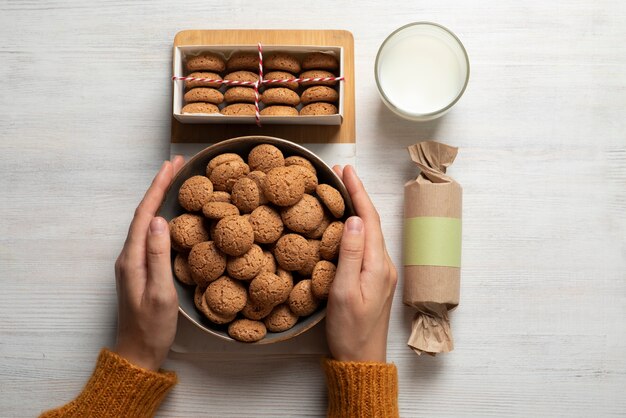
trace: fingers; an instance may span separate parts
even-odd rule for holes
[[[352,166],[348,165],[343,170],[343,180],[350,195],[356,214],[361,217],[364,223],[366,240],[365,247],[365,264],[370,263],[381,258],[384,253],[384,239],[382,233],[379,215],[356,172]]]
[[[346,222],[343,232],[339,254],[336,274],[332,286],[331,292],[351,292],[359,289],[359,279],[361,272],[365,242],[365,231],[363,221],[358,217],[350,217]]]
[[[145,249],[145,242],[150,222],[155,215],[164,197],[164,195],[172,180],[173,176],[173,167],[171,162],[165,161],[162,166],[135,212],[135,215],[130,225],[127,240],[125,246],[129,253],[128,254],[131,260],[142,260]]]
[[[169,288],[172,284],[172,277],[170,253],[170,238],[168,225],[166,220],[161,217],[154,217],[149,224],[146,253],[147,259],[148,277],[146,286],[157,292]]]
[[[332,168],[336,175],[343,181],[343,167],[339,166],[340,165],[336,165]]]
[[[174,176],[175,176],[185,163],[184,157],[181,156],[181,155],[177,155],[172,159],[172,163],[174,171]]]

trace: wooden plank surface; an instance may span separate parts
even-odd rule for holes
[[[340,126],[332,126],[310,125],[306,126],[294,125],[272,125],[266,124],[262,126],[239,124],[184,124],[172,117],[171,132],[172,142],[214,142],[235,137],[253,135],[264,135],[285,138],[300,143],[352,143],[356,142],[355,121],[354,41],[353,36],[349,31],[339,30],[234,30],[184,30],[176,34],[173,46],[194,45],[256,45],[259,41],[264,45],[291,45],[340,46],[344,48],[344,57],[342,73],[346,78],[344,82],[344,120]]]
[[[160,0],[81,2],[0,1],[0,75],[4,81],[0,111],[0,417],[30,417],[76,396],[90,374],[99,348],[115,342],[116,304],[113,265],[134,209],[161,162],[169,155],[172,39],[182,28],[294,28],[346,29],[354,33],[358,145],[357,168],[382,215],[384,232],[392,259],[400,263],[402,184],[416,174],[404,147],[421,139],[434,138],[460,147],[458,159],[449,171],[464,187],[463,263],[460,307],[451,316],[456,349],[446,356],[417,358],[405,345],[412,313],[396,294],[391,319],[388,358],[399,367],[401,412],[404,417],[492,417],[623,416],[626,409],[626,161],[626,2],[614,0],[495,1],[427,0],[419,2],[318,2],[314,11],[281,0],[261,9],[258,2],[211,2],[195,0],[174,4]],[[317,355],[261,356],[236,354],[221,356],[170,355],[164,367],[178,371],[180,382],[158,412],[160,417],[323,416],[326,400],[324,380]],[[426,124],[407,123],[390,113],[379,100],[372,74],[376,50],[387,34],[404,23],[427,19],[449,26],[465,42],[473,69],[466,95],[445,118]]]

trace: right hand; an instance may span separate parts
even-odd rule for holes
[[[397,281],[397,272],[386,250],[380,222],[380,217],[352,166],[347,165],[344,169],[336,165],[333,169],[343,181],[350,195],[357,216],[349,217],[344,226],[336,274],[328,299],[326,332],[329,348],[334,359],[341,361],[374,362],[386,362],[387,338],[391,306]]]

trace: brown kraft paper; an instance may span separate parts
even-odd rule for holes
[[[413,320],[408,345],[418,355],[425,353],[432,355],[443,352],[450,352],[453,348],[453,339],[450,327],[448,312],[454,309],[459,304],[460,282],[460,223],[462,207],[462,188],[457,182],[446,174],[446,170],[453,162],[457,154],[457,148],[432,141],[424,141],[408,147],[411,158],[421,171],[417,178],[406,183],[404,193],[404,217],[405,221],[404,242],[404,278],[403,303],[417,310]],[[444,222],[444,226],[452,224],[455,235],[445,234],[433,240],[433,235],[438,233],[438,223],[430,224],[432,219]],[[451,247],[456,257],[437,257],[440,248],[444,251]],[[423,236],[424,228],[410,229],[415,220],[421,225],[426,224],[430,238]],[[429,249],[429,242],[443,241],[444,245]],[[459,261],[448,262],[451,258]],[[423,240],[416,245],[415,240]],[[426,254],[415,254],[420,251]]]

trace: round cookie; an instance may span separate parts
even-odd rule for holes
[[[317,175],[316,169],[315,168],[311,162],[305,158],[300,156],[292,156],[285,158],[285,166],[289,166],[296,165],[304,167],[310,170],[313,174]]]
[[[298,316],[293,313],[289,308],[288,304],[280,304],[274,308],[271,312],[264,320],[265,325],[270,332],[283,332],[293,327],[297,322]]]
[[[250,284],[249,291],[250,297],[255,304],[262,306],[275,306],[286,301],[293,287],[293,280],[289,277],[284,275],[280,276],[273,273],[262,272],[253,279]]]
[[[293,274],[289,271],[285,270],[281,268],[278,268],[275,274],[282,279],[293,283]]]
[[[186,105],[181,109],[181,113],[185,114],[188,113],[200,113],[204,114],[219,113],[219,108],[215,105],[211,103],[196,102],[194,103],[190,103]]]
[[[182,207],[189,211],[199,211],[208,200],[213,192],[213,184],[207,177],[200,175],[196,175],[185,180],[179,190],[178,199]]]
[[[263,322],[246,319],[238,319],[231,323],[228,328],[228,334],[234,339],[241,342],[252,343],[261,340],[268,333]]]
[[[209,234],[205,227],[203,218],[200,216],[189,214],[183,214],[169,221],[169,226],[172,245],[175,249],[185,251],[189,250],[198,243],[209,240]]]
[[[265,116],[298,116],[299,114],[298,110],[294,107],[290,106],[276,105],[266,107],[260,111],[260,115]]]
[[[266,175],[264,172],[258,170],[254,170],[249,173],[247,177],[251,179],[256,183],[259,190],[259,204],[263,205],[269,202],[268,201],[264,193],[265,185],[264,187]]]
[[[247,164],[241,161],[234,160],[232,161],[228,161],[215,167],[211,172],[209,177],[213,184],[214,189],[218,191],[226,191],[230,192],[236,181],[243,177],[247,176],[250,170]]]
[[[274,251],[274,255],[279,266],[284,269],[290,271],[296,271],[302,269],[313,255],[311,253],[311,248],[307,240],[303,237],[297,234],[285,234],[277,242]]]
[[[236,315],[228,316],[224,316],[217,313],[210,309],[207,304],[204,296],[205,290],[198,286],[195,291],[194,297],[194,301],[196,308],[202,312],[205,317],[210,321],[216,324],[226,324],[232,321],[236,318]]]
[[[240,86],[234,86],[236,87],[231,87],[225,92],[224,96],[224,100],[228,103],[255,103],[255,92],[253,88]]]
[[[216,82],[212,82],[196,80],[195,80],[185,82],[185,87],[187,90],[198,87],[206,87],[215,88],[219,89],[223,83]],[[207,79],[216,80],[223,80],[219,74],[212,72],[194,72],[188,75],[188,77]]]
[[[225,153],[217,156],[211,159],[207,165],[206,172],[206,176],[209,177],[214,169],[218,166],[224,163],[231,161],[235,161],[244,162],[244,161],[238,154],[234,153]]]
[[[337,91],[331,87],[323,86],[315,86],[307,88],[302,94],[301,99],[302,105],[306,105],[315,102],[334,102],[338,101],[339,96]]]
[[[192,72],[197,71],[207,71],[219,73],[225,70],[225,63],[223,58],[217,54],[213,53],[204,53],[194,57],[188,57],[186,64],[187,69]]]
[[[328,103],[320,102],[315,102],[302,107],[299,113],[300,116],[309,116],[330,115],[337,114],[338,110],[336,106],[332,104]]]
[[[304,235],[306,238],[315,239],[320,239],[326,229],[330,224],[333,220],[330,217],[325,210],[324,215],[322,221],[318,227],[314,230]]]
[[[332,260],[336,258],[338,254],[343,231],[344,224],[339,221],[333,222],[327,227],[322,236],[320,246],[320,253],[321,257],[327,260]]]
[[[272,71],[265,74],[264,79],[267,80],[282,80],[295,79],[296,77],[292,74],[288,72],[278,71]],[[271,83],[263,83],[267,87],[284,87],[288,88],[292,90],[297,90],[299,85],[298,82],[273,82]]]
[[[311,277],[311,286],[314,296],[320,299],[327,299],[336,273],[336,266],[331,261],[321,260],[314,267]]]
[[[300,74],[299,78],[333,78],[336,76],[331,72],[323,70],[310,70],[304,72]],[[322,85],[331,86],[335,85],[339,81],[306,81],[301,83],[302,87],[307,87],[317,85]]]
[[[242,70],[257,71],[259,70],[259,56],[258,52],[234,52],[231,56],[227,61],[226,66],[227,70],[230,71]]]
[[[226,266],[226,256],[220,252],[213,241],[205,241],[195,245],[189,254],[188,259],[189,266],[194,280],[200,287],[207,287],[212,282],[219,278],[224,273]]]
[[[220,113],[227,116],[254,116],[256,113],[256,108],[254,104],[237,103],[235,104],[231,104],[223,108]]]
[[[263,306],[264,305],[259,305],[255,303],[249,297],[247,302],[243,309],[242,309],[241,313],[245,318],[253,320],[260,320],[264,318],[269,315],[273,308],[271,305]]]
[[[185,93],[184,98],[186,103],[200,102],[211,103],[216,105],[220,104],[224,101],[224,97],[222,93],[218,90],[213,88],[199,87],[190,90]]]
[[[282,151],[276,147],[270,144],[262,144],[253,148],[248,155],[248,162],[249,166],[252,171],[261,171],[266,173],[272,169],[272,168],[284,166],[284,157]]]
[[[259,80],[259,76],[253,72],[247,71],[236,71],[225,75],[224,80],[234,81],[247,82],[253,83]]]
[[[261,96],[261,102],[267,105],[284,105],[297,106],[300,102],[300,98],[296,92],[287,88],[281,87],[277,87],[275,88],[269,88],[265,90]]]
[[[219,220],[227,216],[235,216],[240,214],[239,209],[234,205],[230,203],[224,202],[208,202],[201,208],[204,216],[210,219]]]
[[[318,52],[314,52],[306,55],[302,62],[301,66],[303,70],[308,70],[317,69],[333,71],[337,70],[339,68],[339,64],[336,58],[332,55],[324,53]]]
[[[187,260],[187,256],[179,253],[175,257],[173,269],[174,274],[177,279],[184,284],[189,285],[196,285],[196,283],[192,276],[192,274]]]
[[[312,255],[302,269],[298,270],[298,274],[305,276],[311,276],[316,264],[320,261],[320,252],[319,254],[320,241],[311,239],[308,242],[310,247],[310,251]]]
[[[266,272],[275,273],[277,269],[277,267],[275,259],[273,255],[270,251],[266,250],[264,252],[263,250],[264,260],[264,264],[261,270],[261,272]]]
[[[254,244],[247,252],[240,256],[228,258],[226,269],[230,277],[240,280],[251,280],[258,274],[259,274],[267,261],[262,249],[258,245]]]
[[[343,198],[341,194],[338,190],[331,186],[327,184],[321,184],[316,187],[316,193],[324,204],[329,210],[335,218],[340,218],[343,216],[345,209],[345,203]]]
[[[250,222],[245,218],[241,216],[227,216],[219,221],[215,227],[214,238],[216,246],[225,253],[231,256],[239,256],[244,254],[252,247],[254,240],[254,233]]]
[[[293,288],[288,299],[288,303],[290,308],[293,313],[299,316],[307,316],[313,314],[319,305],[319,300],[314,295],[311,288],[311,280],[307,279],[299,281]]]
[[[303,166],[299,165],[293,165],[289,166],[296,171],[299,176],[303,178],[305,186],[305,193],[313,193],[318,185],[318,181],[317,177],[314,172]]]
[[[279,206],[289,206],[295,204],[301,199],[305,192],[305,187],[304,180],[293,167],[277,167],[272,169],[267,173],[264,192],[267,199],[271,202]]]
[[[301,68],[299,61],[293,56],[289,54],[280,52],[270,53],[264,57],[264,68],[267,70],[272,70],[283,71],[288,72],[294,74],[300,72]]]
[[[229,193],[224,191],[214,191],[210,196],[207,203],[210,202],[218,202],[231,203],[231,197]]]
[[[247,294],[246,289],[243,284],[227,276],[223,276],[208,285],[204,296],[207,304],[210,309],[219,314],[225,316],[231,316],[241,311],[246,304],[247,300]]]
[[[242,177],[233,185],[231,197],[233,204],[243,213],[250,213],[260,205],[260,197],[262,192],[255,181],[247,177]]]
[[[293,205],[283,209],[281,212],[281,218],[285,226],[291,230],[298,233],[305,233],[313,231],[319,226],[322,221],[324,213],[324,209],[318,199],[308,194],[305,194],[300,201]],[[302,168],[301,169],[308,172],[306,169]]]
[[[279,213],[269,206],[263,205],[255,209],[251,214],[249,220],[250,223],[254,232],[254,241],[263,244],[268,244],[276,242],[281,236],[284,229],[283,222]]]

